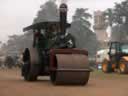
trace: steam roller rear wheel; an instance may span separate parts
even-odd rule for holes
[[[27,52],[23,55],[27,55],[23,57],[25,58],[26,56],[27,58],[24,62],[24,64],[22,68],[22,75],[24,78],[24,80],[29,81],[36,81],[37,80],[38,72],[38,65],[37,67],[38,59],[38,55],[36,49],[33,48],[27,51],[24,52]]]
[[[114,68],[112,68],[112,64],[109,63],[111,62],[105,59],[104,61],[103,59],[102,66],[102,71],[105,73],[109,73],[114,71]]]
[[[122,59],[121,59],[119,64],[119,68],[120,74],[127,74],[128,72],[128,65],[127,67],[128,61],[126,61]]]
[[[88,62],[87,57],[86,55],[78,54],[56,54],[56,70],[51,72],[51,81],[54,82],[52,83],[57,85],[60,84],[68,84],[83,85],[87,84],[87,83],[89,79],[90,73],[89,66]]]
[[[24,74],[23,77],[24,75],[24,80],[29,81],[36,81],[37,80],[37,76],[32,74],[33,73],[29,71],[32,70],[29,68],[31,68],[30,64],[24,64],[23,66],[25,67],[21,70],[24,70]]]

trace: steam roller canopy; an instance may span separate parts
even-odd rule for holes
[[[55,84],[74,84],[85,85],[88,81],[90,73],[89,66],[87,58],[87,56],[82,54],[56,54],[56,59],[57,67],[53,77],[52,78],[52,82]]]

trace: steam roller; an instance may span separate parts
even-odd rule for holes
[[[67,5],[65,4],[61,4],[60,7],[59,12],[60,10],[60,21],[58,22],[42,22],[31,25],[23,29],[23,31],[27,31],[32,30],[33,34],[33,46],[30,48],[25,48],[24,52],[23,53],[23,60],[24,64],[23,64],[21,72],[22,72],[22,75],[26,81],[36,81],[38,76],[50,76],[50,79],[53,84],[57,85],[69,84],[82,85],[86,85],[89,79],[91,69],[90,71],[90,69],[88,61],[88,52],[84,49],[77,49],[75,45],[75,38],[65,30],[71,26],[68,22],[67,24]]]

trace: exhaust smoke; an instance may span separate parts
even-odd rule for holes
[[[61,4],[64,3],[66,4],[68,0],[61,0]]]

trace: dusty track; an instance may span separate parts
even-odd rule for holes
[[[53,86],[49,81],[47,77],[43,78],[40,78],[40,80],[34,83],[29,83],[24,81],[20,76],[20,72],[16,69],[12,70],[0,70],[0,96],[128,96],[128,75],[118,75],[116,74],[106,75],[100,72],[91,73],[91,76],[88,85],[84,86]]]

